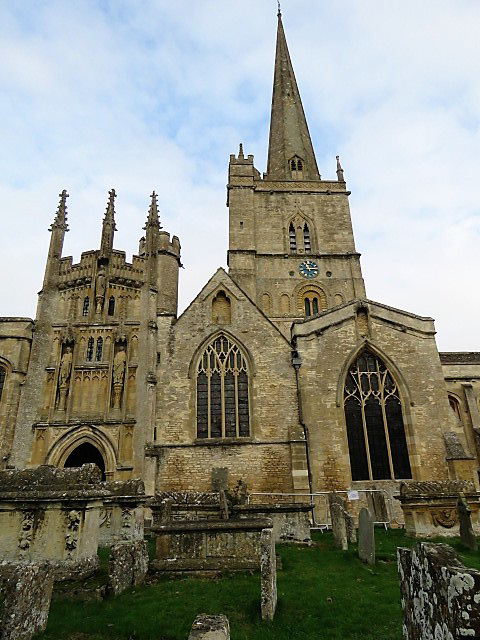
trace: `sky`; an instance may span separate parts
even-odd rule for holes
[[[117,189],[115,248],[125,250],[129,259],[138,250],[152,190],[157,192],[163,228],[181,239],[183,268],[180,274],[180,310],[184,309],[219,266],[226,266],[228,212],[225,202],[229,155],[242,143],[260,172],[265,172],[277,18],[276,0],[0,0],[0,316],[34,316],[48,249],[49,233],[61,189],[67,189],[69,227],[63,251],[77,262],[81,252],[97,248],[109,189]],[[369,299],[435,319],[440,351],[480,351],[478,278],[480,273],[480,196],[478,189],[480,166],[480,1],[472,0],[282,0],[282,12],[287,39],[321,174],[326,179],[335,179],[335,155],[341,156],[348,188],[355,236]]]

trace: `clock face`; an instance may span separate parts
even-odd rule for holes
[[[312,260],[308,259],[302,262],[299,266],[299,271],[302,276],[309,279],[314,278],[318,275],[318,267],[317,263]]]

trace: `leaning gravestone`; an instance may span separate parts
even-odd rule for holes
[[[375,547],[374,524],[373,516],[370,513],[367,508],[362,508],[359,515],[358,542],[358,556],[365,564],[375,564]]]
[[[339,503],[335,502],[330,505],[330,511],[332,523],[332,531],[334,538],[334,545],[338,548],[345,551],[348,550],[347,528],[346,524],[344,508]]]
[[[460,494],[457,503],[457,512],[459,520],[461,544],[471,551],[477,551],[477,542],[473,530],[471,522],[471,510],[468,505],[463,494]]]

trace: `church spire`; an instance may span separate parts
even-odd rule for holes
[[[102,226],[102,231],[100,251],[100,255],[104,257],[108,256],[111,252],[113,248],[113,241],[114,231],[116,230],[115,219],[115,213],[114,206],[116,194],[114,189],[109,190],[109,198]]]
[[[157,232],[161,227],[159,217],[158,208],[157,195],[154,190],[151,195],[151,203],[149,208],[146,226],[147,234],[149,227],[153,227]]]
[[[279,8],[273,91],[268,155],[267,178],[282,180],[301,176],[295,171],[299,160],[302,168],[301,177],[308,180],[320,179],[314,152],[288,49],[283,26],[281,13]],[[295,166],[294,173],[289,163],[293,160]]]

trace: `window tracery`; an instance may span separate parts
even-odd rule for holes
[[[91,337],[88,339],[86,353],[86,361],[90,363],[93,359],[94,345],[94,339],[95,338]]]
[[[222,333],[215,338],[206,348],[199,360],[197,368],[197,438],[242,437],[249,436],[249,415],[248,368],[247,361],[240,348],[232,340]]]
[[[89,298],[90,297],[86,296],[83,301],[82,315],[85,317],[86,316],[88,316],[89,310]]]
[[[344,390],[344,408],[346,421],[352,480],[408,479],[412,477],[402,413],[402,405],[399,390],[391,373],[381,359],[365,349],[350,367],[346,378]]]
[[[100,361],[102,360],[103,350],[103,340],[102,336],[97,338],[96,349],[95,359],[96,361]]]

